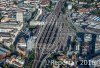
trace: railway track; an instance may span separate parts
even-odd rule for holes
[[[47,24],[43,27],[38,35],[39,35],[36,43],[37,47],[36,45],[36,53],[35,60],[33,64],[33,68],[38,68],[38,66],[41,62],[41,58],[42,60],[44,56],[55,51],[61,50],[60,49],[65,43],[67,35],[66,37],[66,35],[67,31],[66,33],[67,29],[67,27],[64,27],[64,23],[66,22],[63,22],[62,15],[58,13],[62,12],[61,11],[61,6],[63,5],[63,1],[61,0],[57,3],[59,4],[56,6],[55,11],[52,12],[50,17],[49,20],[45,20],[47,21]]]

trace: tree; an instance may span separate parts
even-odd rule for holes
[[[90,3],[95,1],[93,0],[79,0],[82,2],[87,2]]]
[[[45,11],[46,10],[49,12],[51,12],[53,3],[51,2],[53,1],[50,1],[49,5],[45,7]]]
[[[79,10],[78,9],[78,6],[74,5],[75,6],[72,6],[75,11]]]
[[[88,4],[81,6],[85,8],[89,8],[92,7]]]
[[[29,54],[29,60],[34,60],[35,56],[35,54],[33,50],[32,53]]]
[[[65,55],[67,55],[67,52],[65,51],[61,52]]]
[[[7,64],[5,64],[4,63],[3,68],[9,68]]]
[[[24,68],[32,68],[32,64],[35,57],[35,51],[33,49],[29,54],[27,59],[24,61],[26,61],[24,65]]]
[[[97,4],[91,4],[91,7],[97,7]]]
[[[16,6],[18,4],[17,1],[13,1],[13,2]]]
[[[72,44],[72,50],[76,50],[75,49],[77,42],[76,35],[73,39]]]
[[[52,1],[50,1],[49,6],[50,10],[52,7]]]
[[[0,19],[2,16],[1,11],[0,13]]]
[[[66,8],[68,6],[66,2],[64,2],[64,7]]]
[[[64,7],[62,8],[61,9],[62,13],[65,14],[66,12],[66,8]]]
[[[90,13],[94,15],[100,16],[100,10],[95,10]]]
[[[1,23],[1,19],[3,18],[1,11],[0,13],[0,21]]]
[[[12,43],[10,46],[10,50],[13,52],[14,52],[16,48]]]

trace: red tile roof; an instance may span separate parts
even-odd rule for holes
[[[41,5],[44,5],[49,4],[50,0],[41,0]]]

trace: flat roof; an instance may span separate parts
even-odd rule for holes
[[[51,1],[49,0],[40,0],[42,5],[45,5],[49,3]]]
[[[7,54],[4,52],[0,51],[0,55]]]
[[[6,22],[0,22],[0,24],[4,24],[13,25],[17,25],[18,23],[18,21],[10,21]]]
[[[8,52],[10,51],[4,48],[0,47],[0,51],[7,52]]]
[[[0,32],[0,36],[3,37],[11,37],[11,34],[6,32]]]
[[[8,52],[10,52],[10,51],[4,48],[0,47],[0,55],[5,54]]]

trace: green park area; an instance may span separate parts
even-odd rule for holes
[[[53,4],[51,0],[49,4],[49,5],[45,7],[45,10],[49,12],[51,12],[53,7]]]
[[[26,61],[24,65],[24,68],[32,68],[32,66],[35,56],[34,50],[30,52],[27,59],[24,61]]]

